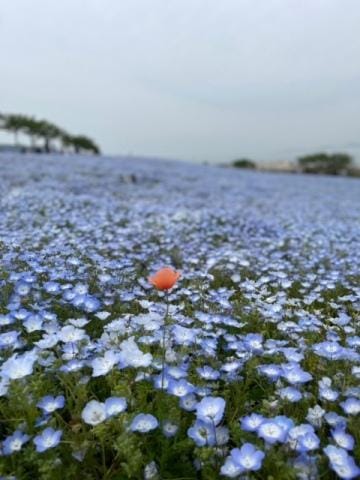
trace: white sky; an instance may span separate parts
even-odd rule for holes
[[[299,154],[321,150],[345,150],[360,158],[360,0],[0,0],[0,111],[32,114],[55,122],[73,133],[85,133],[95,138],[106,153],[128,153],[218,162],[245,156],[258,160],[292,159]]]

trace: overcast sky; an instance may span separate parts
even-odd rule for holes
[[[325,149],[347,151],[360,157],[360,0],[0,0],[0,111],[30,114],[53,121],[73,133],[84,133],[95,138],[106,154],[127,153],[216,162],[225,161],[244,156],[260,161],[292,159],[299,154]]]

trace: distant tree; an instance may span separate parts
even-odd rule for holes
[[[309,155],[298,158],[298,164],[302,172],[307,173],[318,173],[334,175],[338,175],[343,173],[347,173],[351,167],[353,161],[351,156],[345,153],[336,153],[332,154],[322,153],[318,153]]]
[[[232,166],[238,168],[255,169],[256,167],[256,163],[251,160],[243,158],[244,159],[238,159],[234,161],[233,160]]]
[[[18,145],[18,136],[19,132],[23,129],[26,122],[26,117],[22,115],[18,115],[13,114],[9,115],[5,115],[3,121],[3,128],[8,131],[14,134],[14,142],[17,147]]]
[[[93,140],[88,137],[81,135],[77,135],[79,136],[75,136],[71,137],[71,141],[73,146],[76,153],[86,152],[90,152],[96,154],[96,155],[100,153],[100,149],[99,148]]]
[[[30,137],[32,151],[36,149],[36,140],[43,140],[43,151],[48,153],[55,150],[54,141],[59,142],[63,150],[67,150],[71,148],[75,153],[84,152],[90,152],[95,154],[99,154],[100,150],[97,144],[91,139],[83,135],[79,135],[75,136],[68,133],[56,125],[46,120],[37,120],[32,117],[22,115],[8,114],[0,114],[0,128],[8,131],[14,134],[15,145],[18,146],[18,133],[22,132],[26,134]]]

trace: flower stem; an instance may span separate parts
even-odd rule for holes
[[[169,310],[169,298],[168,291],[165,292],[166,304],[166,309],[164,319],[163,331],[162,344],[162,369],[161,386],[162,391],[164,388],[165,365],[166,355],[166,332],[167,322]]]

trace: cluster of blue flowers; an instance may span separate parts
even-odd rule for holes
[[[359,477],[360,385],[360,247],[360,183],[356,180],[263,174],[218,168],[136,159],[37,157],[0,156],[2,175],[0,182],[0,477],[22,479],[29,467],[35,478],[61,478],[61,468],[69,467],[81,478],[122,478],[195,477],[200,469],[205,478],[268,478],[331,478],[353,479]],[[170,294],[155,291],[146,278],[164,265],[175,265],[181,272],[181,278]],[[166,464],[164,450],[176,451],[183,465],[170,459]],[[50,458],[46,477],[41,463]]]

